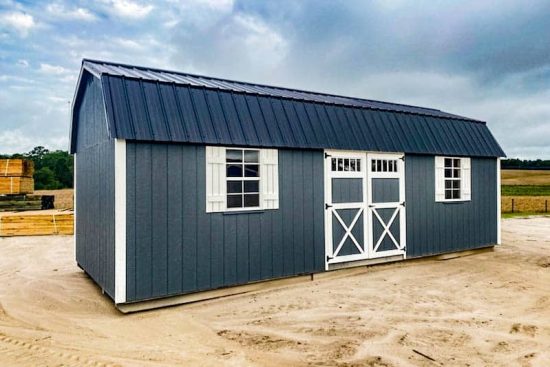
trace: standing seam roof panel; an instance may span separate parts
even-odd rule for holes
[[[270,133],[269,129],[264,120],[258,100],[257,96],[246,96],[246,101],[247,107],[252,119],[256,126],[256,131],[259,138],[260,143],[264,144],[273,140]]]
[[[164,111],[167,124],[170,128],[170,134],[173,140],[178,140],[187,139],[187,138],[177,104],[174,88],[173,89],[173,84],[169,84],[159,83],[158,85],[160,96],[161,103]]]
[[[176,100],[180,114],[181,113],[182,118],[182,122],[185,127],[189,142],[201,142],[202,140],[201,134],[198,126],[197,125],[197,120],[192,103],[188,88],[175,88]]]
[[[203,78],[218,88],[192,87],[190,82],[182,84],[181,79],[188,79],[194,82],[200,78],[180,74],[127,68],[121,66],[93,64],[89,67],[95,75],[101,74],[101,79],[110,132],[113,138],[148,141],[166,141],[229,145],[246,145],[264,147],[319,149],[326,148],[352,150],[361,150],[470,156],[502,156],[503,152],[485,124],[473,121],[443,118],[444,114],[434,110],[440,116],[434,117],[430,109],[422,109],[422,114],[407,113],[358,107],[358,105],[378,106],[375,101],[355,100],[343,97],[317,94]],[[252,95],[231,91],[238,90],[261,91]],[[395,105],[395,108],[415,110],[406,106]],[[130,76],[143,75],[142,81]],[[286,97],[273,97],[269,95],[278,95]],[[236,86],[230,90],[227,85]]]

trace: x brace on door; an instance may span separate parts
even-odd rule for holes
[[[374,251],[377,251],[382,242],[386,236],[389,236],[392,241],[398,250],[404,249],[399,243],[392,234],[390,230],[392,224],[399,213],[400,207],[396,207],[390,219],[387,224],[383,220],[378,213],[377,209],[373,208],[372,211],[375,216],[384,229],[375,246],[374,247]]]
[[[344,244],[347,238],[349,237],[360,252],[360,253],[364,253],[363,249],[354,236],[351,232],[356,223],[363,212],[363,208],[360,208],[351,223],[348,227],[337,212],[335,209],[332,213],[334,215],[342,226],[345,231],[345,233],[334,252],[333,256],[337,256]]]

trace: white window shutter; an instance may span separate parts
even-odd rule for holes
[[[261,190],[260,188],[261,205],[263,209],[279,209],[279,194],[278,171],[278,150],[274,149],[262,149],[260,152],[260,180]]]
[[[461,158],[461,175],[462,179],[461,188],[462,190],[461,194],[461,198],[468,201],[471,200],[471,158]]]
[[[445,191],[444,168],[444,157],[436,156],[435,159],[435,201],[437,202],[441,201],[445,201]]]
[[[220,212],[225,210],[226,204],[226,176],[225,163],[226,159],[225,154],[225,147],[206,146],[206,212]]]

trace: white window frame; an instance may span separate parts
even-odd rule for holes
[[[253,148],[227,147],[226,146],[225,151],[227,155],[227,150],[239,150],[243,152],[243,161],[240,163],[243,167],[243,177],[227,177],[227,172],[225,178],[225,184],[227,188],[227,182],[236,181],[243,182],[243,192],[239,195],[243,195],[243,206],[244,204],[244,181],[258,181],[258,206],[252,207],[244,207],[246,206],[229,208],[227,203],[229,195],[233,195],[226,191],[225,196],[225,212],[238,211],[243,211],[262,210],[262,171],[260,159],[261,149]],[[256,151],[258,154],[258,163],[250,163],[251,165],[256,164],[258,166],[259,177],[244,177],[245,171],[244,167],[246,164],[244,161],[244,151]],[[227,170],[227,166],[233,163],[228,162],[226,157],[225,168],[225,173]]]
[[[467,157],[439,156],[435,156],[435,202],[464,202],[471,201],[471,159]],[[445,168],[446,170],[445,161],[447,159],[456,160],[460,160],[460,177],[457,178],[453,177],[445,177]],[[455,198],[447,199],[445,194],[447,190],[445,185],[446,181],[460,181],[460,198]],[[454,169],[454,160],[452,169]]]
[[[275,209],[279,209],[278,155],[278,150],[276,149],[230,146],[225,147],[219,146],[206,146],[205,158],[206,172],[206,213],[227,212],[240,212],[259,211]],[[227,162],[227,150],[254,151],[258,152],[259,177],[227,177],[227,165],[232,163]],[[258,197],[259,195],[259,206],[251,207],[244,207],[228,208],[227,203],[228,199],[227,184],[232,181],[237,181],[241,182],[250,181],[257,181],[259,186]],[[246,163],[242,161],[243,170]]]

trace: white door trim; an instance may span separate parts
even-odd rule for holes
[[[365,174],[367,158],[365,152],[351,151],[325,150],[324,169],[325,195],[325,206],[324,210],[325,226],[325,269],[329,270],[329,264],[359,260],[368,258],[367,232],[366,213],[367,204],[366,199],[366,179]],[[332,203],[332,178],[358,178],[362,179],[363,202],[358,203]],[[331,158],[335,156],[342,158],[360,159],[361,168],[359,172],[355,171],[340,171],[332,172],[331,165]],[[333,256],[334,253],[338,253],[345,241],[349,237],[361,253],[359,254]],[[334,250],[332,226],[333,218],[336,218],[345,231],[344,235]],[[348,227],[335,210],[339,209],[357,209],[358,211]],[[363,243],[360,243],[351,232],[357,221],[362,214],[363,218]]]
[[[405,195],[405,165],[403,153],[367,153],[367,184],[369,188],[367,191],[368,211],[368,216],[369,258],[377,258],[397,255],[401,255],[406,259],[406,218]],[[372,190],[372,179],[377,178],[394,178],[399,180],[399,198],[398,202],[384,203],[373,203]],[[377,159],[392,160],[397,160],[397,172],[372,172],[372,161]],[[385,236],[389,236],[392,241],[399,249],[377,252],[379,245]],[[396,208],[386,225],[382,219],[377,212],[377,209],[390,209]],[[389,229],[391,225],[397,218],[399,215],[400,234],[398,242]],[[384,229],[379,239],[374,239],[373,226],[375,221],[379,222]]]

